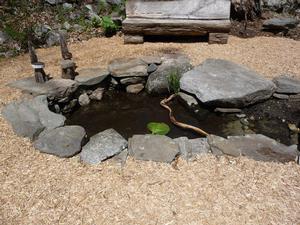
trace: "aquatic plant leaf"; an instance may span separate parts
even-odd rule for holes
[[[147,128],[151,131],[152,134],[165,135],[169,133],[170,129],[170,128],[167,124],[163,123],[151,122],[147,124]]]

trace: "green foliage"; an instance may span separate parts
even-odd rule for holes
[[[93,17],[91,23],[92,27],[97,28],[101,27],[101,23],[102,23],[101,19],[96,17]]]
[[[119,26],[113,22],[113,21],[110,16],[103,16],[102,19],[101,23],[101,27],[103,28],[105,35],[110,36],[108,35],[113,35],[119,28]]]
[[[173,70],[173,72],[172,70],[168,76],[168,82],[169,88],[169,92],[172,92],[176,94],[179,93],[180,89],[180,76],[178,70]]]
[[[153,134],[158,135],[165,135],[169,133],[170,132],[170,128],[167,124],[163,123],[151,122],[147,124],[147,127],[149,131]]]

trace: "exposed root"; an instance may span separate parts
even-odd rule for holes
[[[169,102],[173,100],[176,96],[176,94],[174,94],[167,98],[163,99],[160,103],[160,105],[169,111],[169,115],[171,122],[177,126],[182,127],[180,128],[188,129],[192,130],[201,135],[208,136],[209,134],[201,129],[197,127],[183,123],[177,121],[173,115],[173,111],[172,110],[167,104]]]

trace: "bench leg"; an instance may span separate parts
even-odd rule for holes
[[[124,37],[124,44],[143,44],[144,42],[144,36],[138,35],[131,35],[125,34]]]
[[[228,40],[228,36],[230,36],[226,33],[209,33],[209,39],[208,43],[211,44],[227,44]]]

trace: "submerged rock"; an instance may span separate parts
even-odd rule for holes
[[[110,73],[106,70],[99,68],[86,68],[78,71],[79,75],[75,77],[75,80],[80,84],[78,85],[91,86],[101,83],[109,74]]]
[[[127,147],[127,141],[117,132],[113,129],[108,129],[95,135],[91,137],[89,142],[84,146],[80,155],[80,159],[84,162],[90,164],[97,164],[109,158],[118,154]]]
[[[115,77],[119,78],[124,77],[140,77],[148,76],[148,71],[147,73],[148,65],[148,64],[143,61],[139,59],[129,58],[130,59],[123,58],[121,59],[116,59],[110,62],[108,69],[112,76]]]
[[[63,126],[66,119],[65,117],[59,114],[54,113],[49,110],[48,105],[47,97],[43,95],[42,96],[38,96],[32,99],[27,99],[20,102],[13,102],[8,105],[3,109],[2,114],[7,121],[11,124],[14,131],[18,136],[27,137],[32,140],[36,138],[39,134],[41,132],[45,129],[53,129],[57,127]]]
[[[141,92],[144,88],[144,85],[142,84],[131,84],[133,85],[128,85],[126,88],[127,93],[137,94]]]
[[[217,155],[225,154],[237,157],[238,156],[244,156],[260,161],[266,161],[285,162],[294,161],[299,154],[296,148],[286,146],[277,142],[270,138],[260,134],[250,134],[243,136],[232,136],[227,138],[227,139],[213,135],[208,135],[208,142],[213,153]]]
[[[276,85],[277,86],[276,93],[289,94],[296,94],[300,93],[300,80],[295,79],[287,76],[281,76],[274,78],[273,81]]]
[[[45,131],[40,134],[38,138],[34,143],[34,147],[40,151],[44,153],[52,154],[61,157],[69,157],[73,156],[81,151],[81,148],[85,141],[86,135],[85,128],[78,126],[64,126],[66,127],[61,127],[50,130]]]
[[[177,75],[179,80],[182,75],[182,74],[188,71],[192,68],[192,66],[189,59],[184,55],[167,55],[169,56],[165,56],[162,60],[162,64],[158,67],[156,71],[150,74],[146,85],[146,89],[149,94],[159,94],[168,93],[169,91],[168,76],[170,76],[172,72],[173,73]]]
[[[98,101],[102,100],[103,96],[103,94],[105,90],[104,88],[97,88],[97,89],[93,91],[89,97],[91,100],[95,100]]]
[[[128,147],[129,155],[138,160],[152,161],[161,162],[171,163],[179,153],[179,147],[177,143],[169,137],[161,135],[135,135],[129,139],[129,143]]]
[[[90,101],[90,99],[88,95],[86,94],[88,93],[83,93],[85,94],[81,94],[78,99],[78,102],[81,106],[85,106],[89,105]]]
[[[202,64],[196,67],[183,75],[180,81],[180,86],[182,90],[194,94],[201,102],[218,107],[243,107],[271,97],[275,89],[274,83],[263,78],[255,72],[247,68],[225,60],[215,59],[208,59]]]

